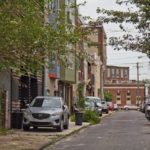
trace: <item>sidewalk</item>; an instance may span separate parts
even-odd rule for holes
[[[5,150],[42,150],[42,149],[55,141],[56,141],[74,133],[80,130],[89,126],[91,124],[83,122],[82,125],[75,125],[75,122],[70,122],[69,127],[69,129],[65,130],[62,132],[57,132],[55,129],[51,128],[47,128],[43,129],[43,128],[36,130],[38,131],[31,130],[27,132],[25,132],[22,130],[13,129],[8,131],[6,135],[0,135],[0,149]],[[102,118],[103,118],[111,114],[111,113],[109,114],[103,114]]]
[[[50,129],[44,128],[46,129],[39,129],[36,131],[35,131],[31,129],[31,131],[25,132],[22,130],[13,129],[9,131],[8,132],[6,135],[0,135],[0,149],[5,150],[35,150],[39,149],[43,144],[43,146],[47,143],[52,143],[53,141],[63,137],[71,134],[72,133],[77,131],[90,125],[88,124],[90,123],[83,123],[82,126],[76,126],[74,122],[70,122],[69,129],[65,130],[62,132],[58,132],[54,129],[48,128]]]

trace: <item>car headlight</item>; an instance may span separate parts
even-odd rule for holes
[[[29,111],[25,111],[24,114],[25,118],[26,117],[30,115],[30,112]]]

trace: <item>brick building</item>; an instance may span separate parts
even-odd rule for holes
[[[145,92],[145,88],[144,84],[140,82],[134,81],[129,80],[129,67],[125,67],[111,66],[107,66],[105,74],[105,78],[104,91],[109,92],[112,94],[112,101],[113,103],[117,103],[118,105],[123,106],[126,104],[140,104],[143,100],[144,102]]]

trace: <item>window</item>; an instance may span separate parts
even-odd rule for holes
[[[131,98],[132,97],[128,96],[126,98],[126,104],[131,104]]]
[[[117,91],[117,95],[119,96],[120,95],[120,91],[118,89]]]
[[[130,101],[131,100],[130,97],[127,97],[127,101]]]
[[[137,105],[141,103],[141,96],[136,96],[136,103]]]
[[[110,68],[108,68],[107,71],[107,76],[109,79],[110,75]]]
[[[121,78],[123,78],[123,69],[121,69]]]
[[[116,69],[116,76],[119,77],[121,75],[119,73],[119,69]]]
[[[128,89],[127,94],[127,96],[130,96],[130,91]]]
[[[58,9],[58,0],[53,0],[49,2],[49,9],[53,11],[54,12],[56,12]]]
[[[71,12],[67,11],[67,23],[71,24],[70,13]]]
[[[116,102],[117,104],[121,104],[121,97],[119,96],[116,97]]]
[[[112,78],[115,78],[115,70],[114,67],[111,71]]]
[[[128,78],[128,70],[126,68],[124,71],[124,77],[127,78]]]

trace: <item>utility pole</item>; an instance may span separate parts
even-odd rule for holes
[[[139,93],[140,95],[139,84],[139,62],[137,62],[137,103],[139,106],[139,100],[140,96]]]

